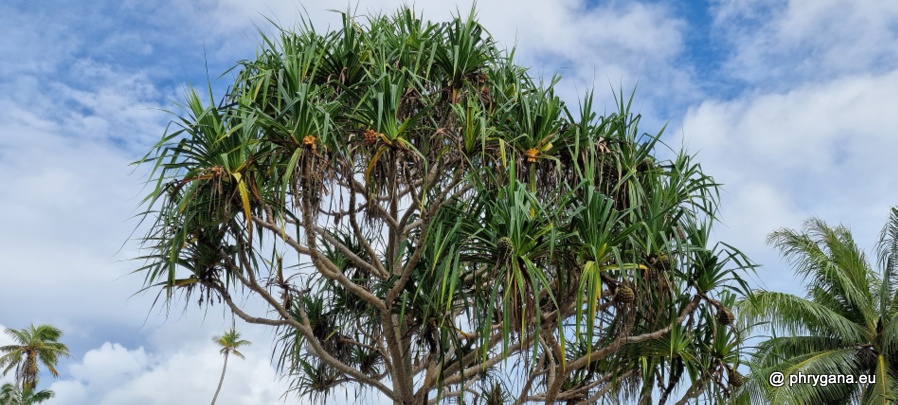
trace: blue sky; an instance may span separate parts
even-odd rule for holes
[[[13,0],[0,3],[0,217],[0,280],[0,327],[24,328],[30,323],[51,323],[64,329],[74,357],[62,362],[60,379],[44,378],[41,385],[57,391],[56,404],[159,404],[204,402],[215,392],[221,358],[210,339],[231,324],[219,305],[207,310],[175,307],[169,315],[152,307],[153,293],[131,297],[141,286],[142,278],[128,273],[135,268],[136,244],[127,241],[135,226],[143,177],[129,165],[161,137],[186,84],[205,86],[208,74],[217,92],[229,82],[217,76],[240,59],[253,57],[258,43],[257,28],[270,29],[265,16],[289,28],[305,10],[320,30],[339,21],[329,2],[272,0],[251,3],[235,0],[82,2]],[[608,112],[614,109],[611,89],[636,90],[636,108],[644,115],[643,131],[653,132],[669,122],[665,141],[675,147],[685,146],[723,186],[721,223],[715,236],[738,247],[762,265],[754,282],[775,290],[800,292],[787,264],[763,240],[778,227],[796,228],[812,216],[851,226],[859,243],[870,252],[890,207],[898,204],[898,161],[893,157],[898,148],[898,2],[836,0],[647,2],[479,1],[480,22],[505,46],[517,46],[519,63],[530,67],[533,75],[563,74],[558,92],[571,104],[591,85]],[[276,403],[285,388],[269,364],[271,334],[264,328],[239,326],[255,344],[245,352],[248,359],[231,361],[221,404]],[[419,0],[415,8],[433,20],[445,20],[456,7],[455,3]],[[353,7],[361,14],[393,11],[392,1],[364,1]],[[464,12],[471,6],[463,1],[456,6]]]

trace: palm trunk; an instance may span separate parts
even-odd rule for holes
[[[225,353],[224,359],[224,363],[223,367],[222,372],[218,386],[214,396],[212,400],[211,405],[214,405],[216,401],[223,384],[223,382],[225,375],[227,365],[228,357],[228,353]]]
[[[27,353],[27,358],[24,365],[23,377],[22,382],[22,391],[36,388],[37,379],[39,371],[37,367],[37,362],[36,353],[32,352]]]

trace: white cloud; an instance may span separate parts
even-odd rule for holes
[[[885,1],[820,0],[756,1],[729,0],[720,2],[715,9],[715,20],[717,28],[734,47],[734,54],[727,66],[729,73],[756,86],[787,88],[797,82],[835,78],[841,75],[868,72],[882,73],[894,67],[898,58],[898,3]]]
[[[69,369],[70,374],[88,382],[92,389],[104,391],[120,386],[130,380],[143,371],[151,359],[142,346],[135,350],[129,350],[118,344],[106,342],[99,348],[91,350],[84,355],[81,363],[73,364]]]
[[[55,404],[145,404],[202,403],[210,400],[216,389],[221,373],[223,358],[208,337],[203,345],[195,340],[163,356],[148,353],[143,347],[128,349],[120,345],[107,342],[100,347],[87,352],[80,361],[69,367],[68,377],[54,383],[49,387],[56,392]],[[281,402],[279,398],[286,389],[269,363],[268,350],[262,341],[259,347],[240,350],[246,356],[245,360],[231,356],[218,404],[271,404]],[[169,333],[161,329],[160,333]]]
[[[0,180],[9,198],[0,199],[0,219],[11,232],[0,232],[0,243],[4,245],[5,273],[13,279],[0,285],[0,307],[29,309],[6,314],[8,321],[17,324],[41,321],[53,323],[70,332],[76,332],[66,326],[78,325],[83,321],[121,321],[135,318],[134,308],[126,309],[123,304],[141,282],[134,277],[116,283],[135,264],[119,262],[115,254],[137,223],[127,221],[136,211],[137,204],[138,178],[129,175],[128,160],[121,151],[102,143],[46,132],[32,126],[7,122],[1,129],[11,135],[0,142]]]
[[[4,198],[0,199],[0,218],[6,231],[0,233],[5,263],[0,271],[9,282],[0,284],[0,308],[28,308],[4,314],[4,321],[16,325],[47,322],[62,328],[77,346],[100,326],[123,322],[135,329],[142,322],[152,296],[133,300],[142,304],[127,308],[127,298],[139,289],[141,281],[138,277],[125,277],[136,263],[122,261],[136,256],[131,244],[120,255],[116,255],[137,223],[129,220],[137,211],[142,178],[131,174],[129,163],[139,157],[138,153],[159,139],[168,116],[159,110],[164,93],[142,70],[71,56],[68,42],[33,41],[16,45],[22,49],[39,47],[56,64],[65,64],[66,68],[50,73],[30,68],[29,60],[38,58],[20,53],[23,63],[8,66],[16,72],[7,75],[0,71],[0,177]],[[23,37],[52,37],[59,28],[55,21],[43,25],[30,21],[19,28]],[[18,18],[14,12],[4,18]]]
[[[787,92],[748,96],[730,101],[708,101],[689,111],[684,121],[685,142],[691,149],[700,151],[700,159],[705,169],[724,185],[722,216],[728,226],[720,238],[739,246],[746,246],[754,258],[764,258],[765,272],[774,274],[771,286],[784,285],[789,276],[777,270],[780,266],[771,249],[763,245],[766,234],[780,227],[799,227],[806,218],[818,216],[832,224],[843,223],[852,226],[862,247],[872,249],[880,227],[885,223],[889,207],[898,202],[898,179],[889,174],[898,171],[898,163],[891,157],[898,148],[898,118],[888,110],[892,99],[898,90],[898,70],[886,74],[853,76],[820,84],[806,85]]]
[[[44,73],[53,71],[61,64],[63,60],[73,52],[76,46],[76,40],[70,36],[64,35],[63,26],[59,21],[47,21],[45,13],[29,15],[18,12],[13,4],[0,4],[0,26],[9,28],[3,29],[3,38],[0,42],[0,51],[6,62],[0,65],[0,78],[19,74],[23,72],[36,73]],[[27,29],[35,26],[36,21],[41,21],[44,29]],[[46,57],[52,54],[56,57]]]

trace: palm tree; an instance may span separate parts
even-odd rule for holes
[[[219,393],[222,386],[226,371],[228,358],[231,353],[244,360],[244,356],[238,349],[243,346],[247,346],[251,344],[251,342],[247,340],[241,340],[239,332],[232,328],[232,329],[221,336],[216,336],[211,339],[221,347],[220,353],[224,355],[224,363],[220,380],[211,404],[214,405],[217,399]]]
[[[758,346],[753,356],[752,373],[743,400],[753,403],[857,403],[870,404],[889,403],[898,399],[898,345],[898,301],[896,271],[898,264],[898,210],[893,208],[889,221],[883,230],[877,248],[881,271],[875,272],[855,242],[848,228],[843,226],[831,227],[818,218],[807,222],[803,232],[784,228],[772,233],[768,239],[794,266],[796,272],[806,283],[806,297],[777,292],[756,291],[753,299],[741,302],[739,308],[745,322],[762,324],[773,335]],[[861,376],[874,376],[876,381],[865,384],[809,384],[793,385],[787,389],[773,389],[767,383],[767,377],[774,372],[784,373],[787,382],[790,375],[833,374],[850,375],[857,379]]]
[[[70,356],[68,347],[64,344],[58,342],[63,333],[57,328],[50,325],[40,325],[36,327],[32,324],[28,329],[17,330],[7,328],[4,332],[15,340],[15,344],[0,347],[0,352],[4,353],[0,359],[0,368],[4,367],[3,375],[14,369],[16,370],[16,378],[23,391],[34,390],[37,384],[39,376],[39,362],[45,366],[55,378],[59,376],[55,367],[60,356],[65,357]]]
[[[56,394],[50,390],[35,391],[31,389],[26,390],[22,390],[10,383],[6,383],[0,389],[0,405],[28,405],[41,403],[53,397]]]

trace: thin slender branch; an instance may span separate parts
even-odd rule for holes
[[[471,391],[470,387],[477,381],[475,380],[470,380],[465,383],[461,389],[454,391],[446,392],[442,394],[440,398],[431,399],[426,402],[430,405],[435,405],[439,403],[439,400],[446,400],[446,399],[459,397],[466,392],[478,395],[478,393]]]
[[[355,236],[374,264],[374,267],[378,268],[378,272],[383,277],[388,277],[389,273],[375,251],[369,243],[358,223],[356,207],[356,190],[349,190],[350,208],[349,222]]]
[[[681,323],[697,308],[702,297],[696,295],[684,308],[679,316],[671,324],[666,327],[653,332],[643,334],[634,336],[628,336],[620,338],[620,345],[637,343],[657,339],[669,333],[672,329],[673,325]],[[568,363],[568,367],[572,369],[578,369],[584,367],[589,363],[601,360],[618,349],[613,344],[592,353],[590,356],[583,356],[575,360]]]
[[[348,279],[335,264],[325,257],[317,248],[317,244],[313,227],[307,226],[305,228],[309,254],[313,264],[320,273],[326,277],[336,281],[342,286],[352,293],[369,303],[379,310],[386,310],[386,304],[366,289]],[[302,213],[304,222],[308,224],[313,223],[311,211],[312,211],[308,201],[303,201],[303,208]]]
[[[392,216],[382,207],[378,203],[368,205],[368,207],[372,207],[377,213],[378,218],[382,219],[392,228],[398,228],[398,223],[396,218]],[[353,187],[353,191],[366,195],[366,187],[353,179],[352,181]],[[382,201],[390,202],[392,199],[388,198]]]
[[[451,188],[447,188],[435,199],[433,204],[427,211],[423,217],[422,229],[415,242],[416,247],[411,257],[401,270],[401,277],[388,292],[385,299],[386,302],[392,302],[405,287],[413,272],[414,267],[418,264],[426,246],[425,241],[428,236],[429,226],[437,210],[439,209]]]
[[[335,247],[355,265],[371,274],[384,279],[389,277],[389,275],[385,273],[380,269],[372,265],[368,262],[359,257],[350,249],[334,237],[325,229],[315,226],[314,229],[320,235],[330,244]]]
[[[499,354],[487,359],[486,361],[479,363],[465,369],[464,372],[460,372],[450,377],[444,378],[443,383],[444,385],[448,385],[460,383],[462,380],[462,375],[471,376],[485,372],[486,370],[504,360],[506,356]],[[517,343],[509,346],[508,351],[510,353],[516,353],[522,349],[528,347],[534,341],[534,335],[532,334]]]
[[[547,368],[546,359],[546,354],[545,352],[540,355],[535,368],[531,372],[527,380],[520,391],[518,398],[513,405],[520,405],[524,403],[526,398],[527,398],[533,383],[539,375],[545,374]]]
[[[598,402],[601,398],[607,394],[614,385],[610,381],[606,386],[599,390],[592,396],[583,401],[577,402],[576,405],[585,405],[594,404]],[[634,374],[635,374],[635,370],[631,370],[621,374],[617,380],[624,379]],[[609,381],[611,376],[607,376],[602,379],[608,378]]]
[[[708,377],[707,375],[702,375],[694,381],[684,395],[675,405],[686,405],[689,401],[698,397],[705,390],[702,388],[707,381]]]
[[[380,382],[371,378],[349,366],[330,355],[321,345],[318,339],[314,336],[311,326],[308,321],[307,317],[303,316],[303,323],[300,323],[291,317],[277,320],[252,316],[243,311],[239,306],[234,303],[228,291],[222,286],[216,283],[210,282],[203,282],[203,285],[219,293],[226,305],[240,318],[249,323],[273,326],[289,326],[294,328],[304,336],[318,357],[327,364],[333,367],[341,372],[351,376],[363,383],[376,388],[392,399],[396,399],[395,393]],[[304,310],[301,309],[301,313],[304,314]]]

